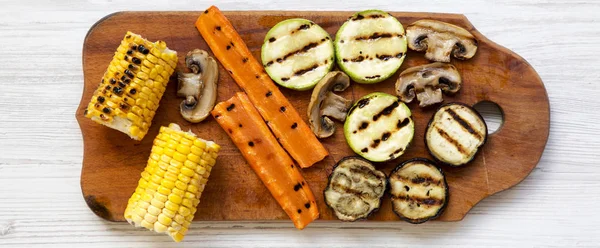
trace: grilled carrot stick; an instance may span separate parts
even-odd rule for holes
[[[285,149],[302,168],[309,167],[327,156],[328,152],[315,136],[296,110],[289,102],[265,72],[263,67],[253,56],[246,45],[227,18],[213,5],[201,14],[195,25],[211,49],[215,56],[247,95],[258,111]]]
[[[220,125],[227,133],[241,152],[249,164],[290,218],[298,229],[302,229],[319,216],[319,212],[312,192],[301,174],[299,169],[290,157],[279,144],[262,119],[256,109],[252,104],[245,93],[238,92],[235,96],[224,102],[217,104],[211,113]]]

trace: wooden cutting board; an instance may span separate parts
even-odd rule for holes
[[[190,124],[180,117],[178,106],[182,99],[176,97],[177,80],[173,76],[148,133],[141,142],[132,140],[126,135],[95,123],[84,117],[83,112],[126,31],[138,33],[152,41],[165,40],[170,48],[179,52],[181,62],[187,51],[196,48],[210,50],[193,24],[201,12],[119,12],[104,18],[91,27],[83,45],[84,89],[81,102],[76,114],[84,138],[84,155],[81,182],[82,193],[88,205],[96,215],[111,221],[124,221],[123,213],[128,199],[134,190],[150,153],[152,141],[158,132],[159,127],[174,122],[206,139],[211,139],[223,147],[201,200],[194,220],[279,220],[288,218],[246,162],[240,153],[214,119],[210,118],[199,124]],[[405,26],[419,19],[428,18],[452,23],[470,30],[479,41],[479,48],[474,58],[466,61],[451,61],[461,73],[464,81],[463,88],[455,96],[445,96],[445,102],[457,101],[472,105],[481,101],[491,101],[499,105],[504,116],[504,122],[497,132],[489,136],[486,144],[471,163],[461,168],[442,167],[449,183],[450,200],[446,210],[439,220],[448,221],[460,221],[473,206],[486,197],[515,185],[525,178],[538,163],[548,138],[550,114],[547,93],[539,76],[523,58],[487,39],[475,29],[463,15],[452,14],[410,13],[394,12],[394,16]],[[250,11],[246,12],[224,12],[260,62],[260,48],[266,32],[276,23],[285,19],[299,17],[310,19],[324,28],[333,37],[340,26],[353,12],[315,12]],[[331,154],[322,161],[302,171],[317,199],[321,219],[329,220],[336,219],[332,211],[324,204],[322,192],[326,186],[328,177],[335,163],[345,156],[355,155],[346,143],[342,132],[343,124],[338,122],[335,135],[322,141]],[[375,164],[387,174],[402,161],[415,157],[431,158],[425,147],[423,138],[426,125],[436,108],[420,108],[416,102],[409,104],[416,125],[413,143],[403,156],[391,162]],[[356,99],[366,94],[377,91],[393,94],[397,74],[408,67],[428,63],[420,53],[410,51],[398,73],[385,81],[374,85],[354,84],[341,95]],[[240,89],[220,65],[218,101],[226,100]],[[304,119],[311,91],[301,92],[281,89]],[[400,220],[392,211],[389,195],[385,195],[380,211],[371,216],[368,220],[393,221]]]

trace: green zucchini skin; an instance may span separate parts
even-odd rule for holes
[[[477,154],[487,142],[488,135],[487,132],[488,128],[486,123],[481,115],[474,109],[470,106],[463,103],[457,102],[451,102],[439,106],[432,116],[428,123],[425,131],[424,140],[425,146],[428,150],[429,153],[434,159],[437,163],[452,167],[459,167],[465,165],[469,163],[476,158]],[[459,106],[464,107],[470,110],[474,116],[480,120],[482,124],[484,129],[482,133],[483,139],[481,143],[477,148],[475,152],[472,157],[459,163],[451,163],[439,157],[434,153],[430,147],[430,142],[427,135],[431,128],[435,120],[436,114],[449,106]]]
[[[395,96],[380,92],[376,92],[367,95],[358,100],[349,111],[344,126],[344,133],[347,143],[354,152],[366,159],[373,162],[383,162],[395,159],[402,155],[408,148],[411,144],[414,136],[414,123],[411,117],[411,111],[406,105]]]
[[[331,38],[325,30],[310,20],[298,18],[284,20],[272,27],[265,36],[261,50],[261,59],[266,72],[276,83],[284,87],[300,91],[312,89],[333,67],[335,63],[335,56],[333,43]]]
[[[418,157],[407,160],[400,164],[391,171],[388,177],[389,192],[393,197],[393,181],[392,176],[405,167],[405,166],[414,162],[419,162],[430,165],[439,171],[443,179],[442,181],[443,189],[445,197],[438,211],[434,215],[424,218],[415,219],[409,218],[402,214],[397,212],[393,205],[394,205],[394,201],[392,198],[392,208],[395,214],[401,219],[412,224],[419,224],[438,218],[444,211],[449,201],[450,195],[449,189],[444,172],[441,168],[437,166],[435,162],[425,158],[420,158]]]
[[[400,67],[406,56],[407,46],[407,40],[405,31],[402,25],[396,18],[385,12],[380,10],[366,10],[354,14],[342,25],[336,34],[335,47],[336,61],[341,70],[350,76],[352,80],[358,83],[368,84],[372,84],[380,82],[392,76]]]
[[[365,159],[357,156],[349,156],[343,158],[336,163],[332,169],[332,172],[329,174],[327,187],[323,190],[324,200],[325,204],[331,209],[335,212],[337,211],[333,203],[328,200],[327,195],[327,191],[332,190],[331,186],[333,177],[335,173],[337,168],[341,165],[351,160],[361,161],[370,165],[373,167],[373,172],[382,176],[383,191],[379,197],[378,204],[377,202],[377,207],[373,208],[368,214],[361,217],[355,218],[349,218],[345,219],[338,216],[339,219],[346,222],[352,222],[363,219],[367,219],[375,213],[380,209],[383,197],[385,193],[389,188],[388,179],[383,172],[376,170],[372,163]]]

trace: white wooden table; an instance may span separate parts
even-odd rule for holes
[[[273,0],[249,1],[223,0],[210,2],[204,1],[119,1],[91,0],[87,1],[27,0],[13,1],[1,0],[0,9],[0,247],[72,246],[109,247],[283,247],[384,247],[395,246],[518,247],[582,246],[600,247],[600,114],[600,1],[539,0],[505,1],[498,3],[492,0],[462,1],[333,1],[305,0],[294,3],[283,3]],[[543,79],[551,102],[551,129],[549,141],[540,163],[530,176],[516,187],[488,198],[477,205],[463,221],[451,223],[434,222],[418,225],[402,223],[355,223],[321,222],[313,223],[304,231],[296,231],[290,222],[251,223],[227,222],[195,222],[183,243],[177,245],[165,236],[134,228],[126,223],[111,223],[96,217],[87,207],[82,197],[79,184],[82,156],[82,137],[74,116],[82,91],[81,49],[86,32],[95,21],[112,12],[122,10],[203,10],[211,4],[217,4],[222,10],[357,10],[376,8],[392,11],[418,11],[464,13],[479,31],[494,41],[518,53],[531,63]]]

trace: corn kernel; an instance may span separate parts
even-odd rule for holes
[[[150,213],[152,215],[157,216],[161,213],[161,209],[160,209],[157,207],[153,205],[152,205],[148,207],[147,212],[148,213]]]
[[[160,222],[160,219],[159,221],[154,223],[154,231],[159,233],[163,233],[167,231],[168,227]]]
[[[152,204],[150,205],[153,205],[159,208],[163,208],[165,204],[165,203],[155,198],[153,199],[152,199],[150,203]]]
[[[161,215],[158,215],[158,221],[163,224],[163,225],[168,226],[171,224],[172,220],[172,219],[163,214],[159,214]]]
[[[174,218],[174,217],[176,213],[176,212],[171,210],[167,208],[163,208],[162,211],[162,213],[166,216],[170,218]]]
[[[180,206],[180,209],[179,207],[178,213],[185,217],[191,214],[190,210],[188,210],[190,209],[184,206]]]
[[[179,208],[179,205],[178,204],[171,201],[167,201],[165,204],[165,208],[175,212],[177,212]]]
[[[169,201],[174,203],[179,204],[181,203],[182,199],[179,195],[174,194],[170,194],[168,197]]]
[[[152,215],[148,213],[144,216],[144,220],[147,222],[151,224],[157,221],[157,216]]]
[[[182,191],[187,189],[187,183],[183,182],[184,181],[177,180],[175,183],[176,188],[182,190]]]
[[[182,163],[186,161],[187,160],[187,156],[179,152],[174,152],[173,156],[173,160],[174,159]]]

